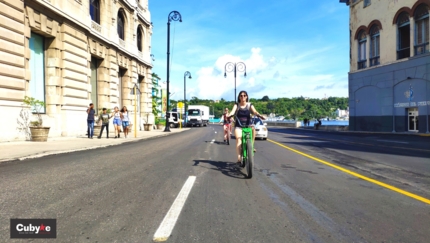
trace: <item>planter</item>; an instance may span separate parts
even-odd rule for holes
[[[51,127],[30,127],[31,137],[31,141],[41,142],[45,142],[47,141],[50,128]]]
[[[165,129],[165,125],[161,124],[157,124],[157,129],[160,130],[164,130]]]
[[[152,124],[144,124],[144,131],[150,131],[152,127]]]
[[[94,134],[92,135],[96,136],[99,136],[101,129],[101,125],[94,125]]]

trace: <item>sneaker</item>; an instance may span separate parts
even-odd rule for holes
[[[101,137],[99,136],[96,138],[101,139]]]
[[[118,136],[113,137],[116,139],[117,137]]]

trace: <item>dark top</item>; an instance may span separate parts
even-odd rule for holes
[[[98,121],[102,120],[102,123],[105,124],[109,124],[109,120],[111,117],[110,115],[106,113],[106,114],[101,113],[99,116]]]
[[[91,120],[94,121],[95,111],[94,109],[87,109],[89,110],[87,120]]]
[[[249,125],[250,123],[251,113],[250,108],[252,105],[251,103],[247,103],[245,107],[243,108],[242,109],[238,103],[237,106],[237,110],[238,108],[237,114],[237,118],[240,122],[241,124],[239,124],[239,122],[235,122],[235,126],[238,127],[243,127],[240,125]]]
[[[232,123],[231,122],[231,118],[226,115],[228,114],[223,114],[223,123],[224,125]]]

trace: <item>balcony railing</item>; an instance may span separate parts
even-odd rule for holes
[[[410,57],[410,48],[408,47],[406,48],[404,48],[397,51],[397,59],[401,59]]]
[[[418,45],[415,45],[415,55],[419,55],[429,52],[429,42],[421,44]]]
[[[366,68],[366,64],[367,60],[362,60],[357,62],[358,64],[358,69],[362,69]]]
[[[101,26],[97,23],[93,21],[91,21],[91,28],[96,31],[100,33],[101,33]]]
[[[369,59],[370,63],[370,65],[369,63],[370,67],[375,66],[380,64],[380,57],[378,56],[374,57],[373,57]]]

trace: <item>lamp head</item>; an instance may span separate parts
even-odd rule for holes
[[[192,79],[191,73],[189,76],[189,79]]]
[[[225,79],[227,76],[225,72],[224,75]]]
[[[244,74],[244,77],[246,77],[246,71]]]

